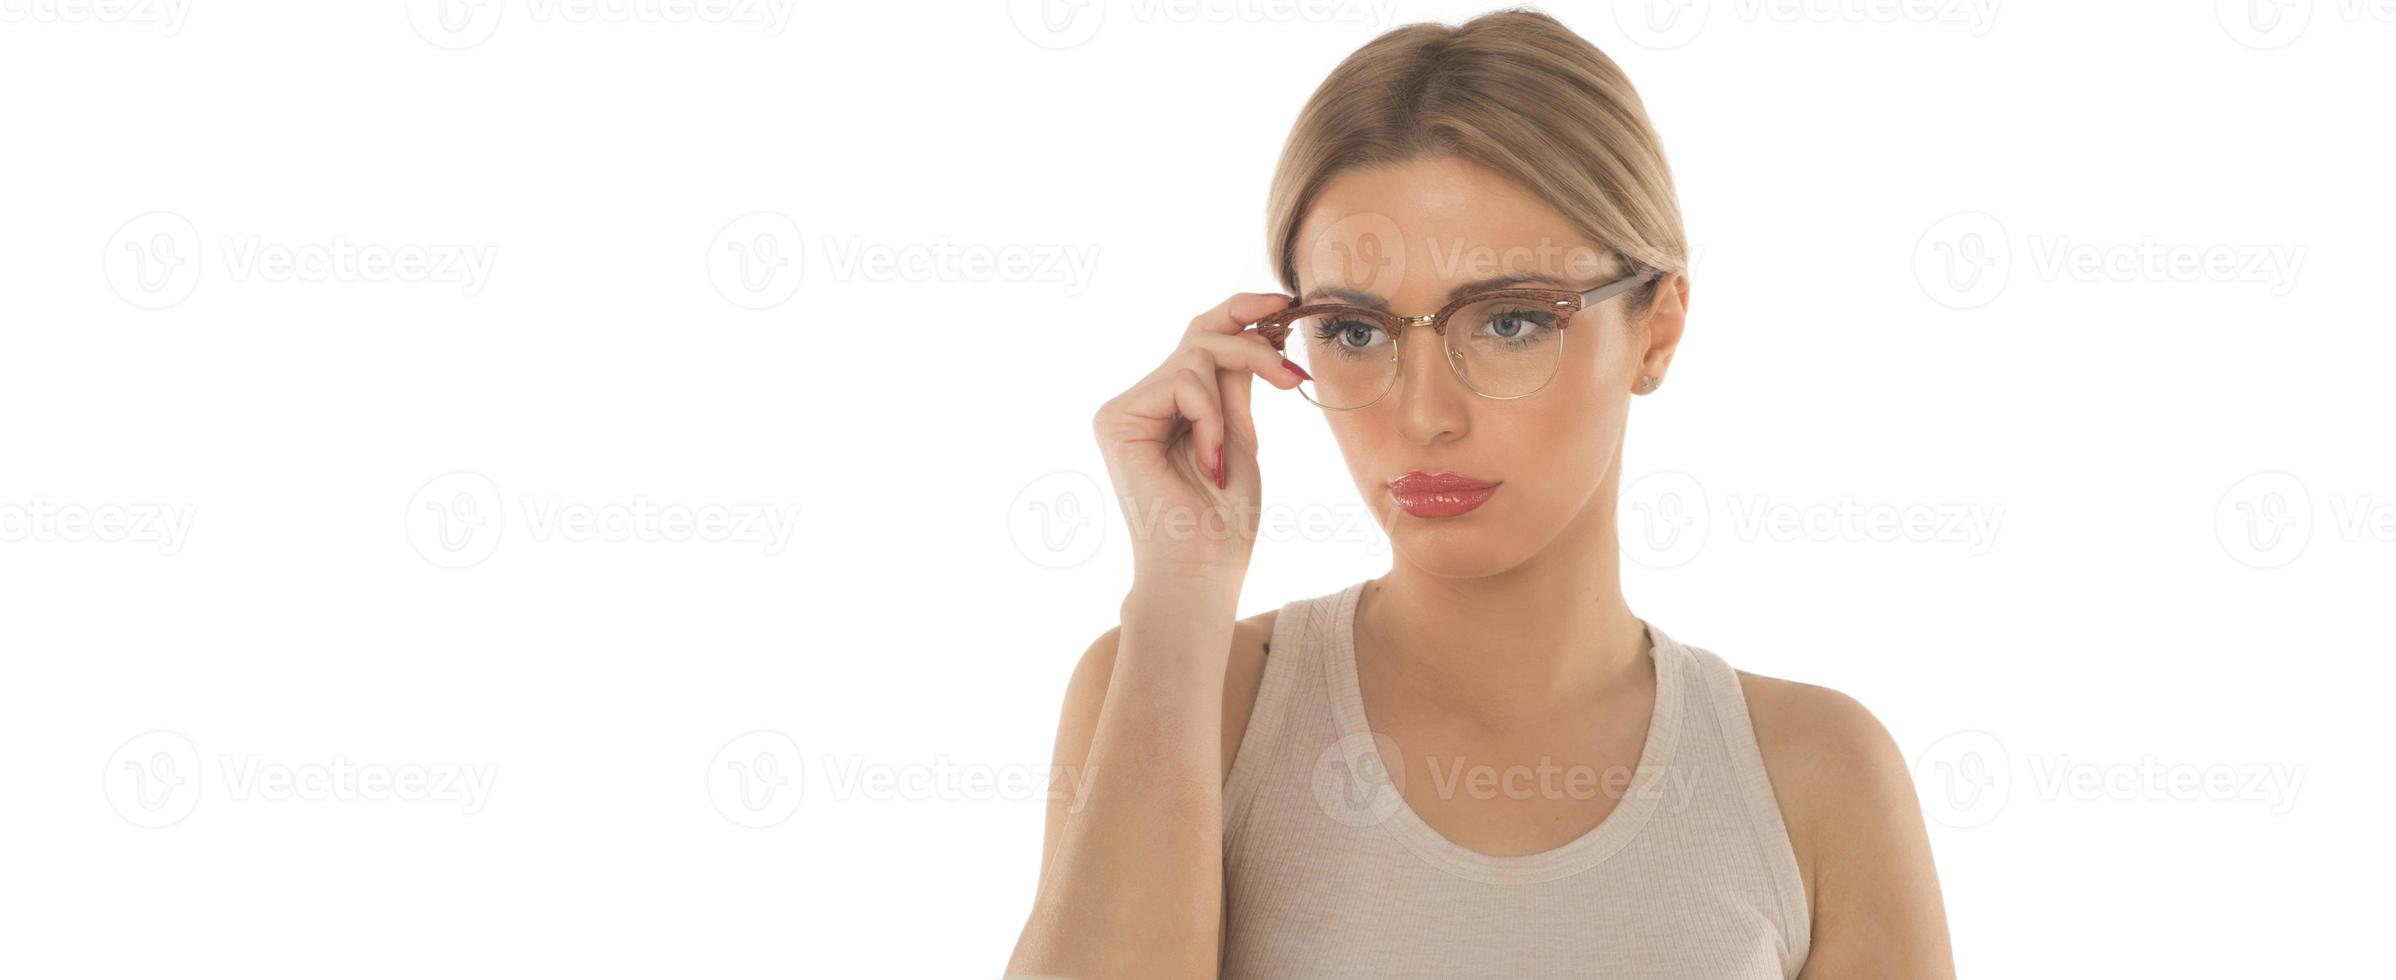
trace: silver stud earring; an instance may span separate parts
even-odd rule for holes
[[[1653,392],[1660,383],[1659,379],[1649,375],[1643,375],[1639,392],[1643,394]]]

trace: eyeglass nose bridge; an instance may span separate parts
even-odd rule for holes
[[[1435,327],[1435,332],[1444,334],[1444,329],[1436,329],[1440,316],[1436,313],[1409,316],[1391,315],[1401,326],[1401,333],[1413,328]],[[1472,386],[1466,375],[1462,354],[1446,347],[1443,339],[1439,344],[1444,354],[1443,359],[1456,379],[1471,390]],[[1398,385],[1398,375],[1394,370],[1388,385],[1375,400],[1386,395]],[[1398,360],[1393,349],[1393,363]]]

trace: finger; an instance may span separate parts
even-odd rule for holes
[[[1288,296],[1275,293],[1242,293],[1235,294],[1213,309],[1191,320],[1187,334],[1237,334],[1257,320],[1286,307],[1292,299]]]
[[[1220,391],[1211,373],[1203,374],[1195,370],[1185,369],[1173,375],[1169,382],[1172,397],[1178,412],[1190,422],[1192,430],[1192,448],[1200,470],[1220,487],[1226,482],[1222,462],[1225,456],[1223,449],[1223,418],[1220,403]]]
[[[1226,440],[1238,443],[1242,451],[1253,454],[1258,444],[1251,404],[1253,382],[1257,375],[1249,371],[1223,367],[1215,373],[1216,383],[1219,393],[1218,399],[1223,411]]]
[[[1249,332],[1234,336],[1210,335],[1192,338],[1183,349],[1185,358],[1192,351],[1203,352],[1213,368],[1238,370],[1248,372],[1283,390],[1295,388],[1303,378],[1294,365],[1258,335]],[[1198,367],[1193,358],[1190,367]]]

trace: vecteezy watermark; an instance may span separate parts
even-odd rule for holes
[[[485,42],[497,32],[511,5],[522,8],[511,18],[535,25],[559,24],[581,26],[596,24],[711,25],[748,29],[770,38],[785,33],[799,0],[519,0],[406,0],[406,18],[419,37],[432,45],[449,50],[464,50]]]
[[[43,25],[61,24],[74,25],[90,24],[154,26],[162,37],[174,37],[181,32],[188,18],[191,0],[0,0],[0,25],[30,24]]]
[[[2046,282],[2250,285],[2263,287],[2272,297],[2283,297],[2293,290],[2307,254],[2305,246],[2285,244],[2173,243],[2147,235],[2135,242],[2111,243],[2080,241],[2069,235],[2033,234],[2022,241],[2027,273]],[[1931,300],[1957,310],[1985,307],[2002,295],[2016,266],[2015,248],[2001,220],[1984,212],[1959,212],[1934,222],[1917,241],[1913,257],[1917,283]]]
[[[2341,23],[2383,26],[2396,24],[2396,0],[2215,0],[2216,18],[2224,32],[2237,43],[2258,50],[2273,50],[2287,46],[2305,34],[2319,7],[2326,9],[2330,17]]]
[[[2288,566],[2305,554],[2313,539],[2316,509],[2314,496],[2305,481],[2286,471],[2255,472],[2230,485],[2217,501],[2214,516],[2216,538],[2229,558],[2250,568],[2270,569]],[[2330,532],[2339,542],[2396,544],[2396,499],[2380,499],[2369,493],[2333,492],[2325,495]]]
[[[856,754],[820,756],[813,770],[821,774],[815,781],[796,741],[782,731],[760,730],[737,736],[720,747],[708,761],[706,784],[710,802],[722,817],[740,827],[765,829],[789,821],[812,788],[831,799],[877,802],[1003,802],[1063,799],[1077,812],[1086,798],[1090,768],[1039,764],[994,764],[953,761],[943,754],[929,761],[892,762]]]
[[[1499,246],[1453,239],[1424,238],[1433,272],[1441,282],[1482,281],[1517,278],[1565,283],[1599,283],[1627,272],[1625,259],[1613,251],[1579,243],[1559,242],[1543,237],[1534,243]],[[1682,271],[1695,277],[1703,250],[1692,245],[1682,259]]]
[[[804,244],[795,221],[781,212],[757,211],[735,218],[718,231],[706,248],[706,270],[712,286],[726,301],[745,309],[762,310],[781,305],[795,293],[805,273]]]
[[[1460,756],[1427,756],[1421,759],[1428,782],[1416,784],[1440,800],[1586,802],[1607,798],[1622,802],[1653,799],[1677,813],[1693,801],[1698,768],[1666,765],[1598,765],[1560,761],[1544,755],[1533,761],[1505,764],[1469,761]],[[1393,738],[1379,731],[1345,734],[1319,752],[1311,774],[1311,789],[1322,812],[1335,822],[1348,827],[1372,826],[1387,821],[1405,808],[1406,758]]]
[[[1106,494],[1098,482],[1085,473],[1068,469],[1045,474],[1027,483],[1011,501],[1008,512],[1009,534],[1018,552],[1035,564],[1055,570],[1079,566],[1098,554],[1112,513]]]
[[[287,762],[265,760],[256,754],[220,757],[224,785],[231,802],[397,802],[455,804],[463,816],[477,815],[488,805],[498,770],[497,764],[353,762],[338,752],[325,759]]]
[[[456,570],[480,564],[495,552],[510,523],[520,524],[525,538],[536,543],[744,544],[757,546],[768,558],[784,553],[796,529],[799,511],[798,504],[657,502],[637,493],[630,500],[578,501],[556,494],[518,496],[518,513],[511,523],[496,481],[475,471],[455,471],[430,479],[409,498],[404,517],[407,541],[427,563]]]
[[[477,815],[488,805],[497,774],[497,764],[354,762],[342,754],[294,762],[270,760],[252,752],[244,755],[220,754],[217,783],[229,803],[426,803],[455,805],[462,816]],[[169,827],[191,816],[210,780],[204,775],[201,754],[190,738],[173,731],[150,731],[126,741],[109,756],[103,772],[105,796],[111,807],[130,824],[146,828]]]
[[[1927,25],[1954,28],[1976,39],[1992,31],[2000,0],[1622,0],[1611,5],[1617,25],[1628,39],[1650,49],[1665,50],[1682,47],[1697,39],[1718,16],[1744,24],[1807,25]]]
[[[1396,297],[1412,273],[1424,276],[1443,292],[1455,283],[1518,280],[1531,284],[1598,286],[1640,266],[1672,266],[1694,277],[1704,252],[1697,246],[1686,247],[1685,254],[1670,259],[1629,256],[1590,243],[1541,237],[1534,241],[1495,243],[1442,235],[1408,236],[1393,218],[1379,212],[1354,212],[1306,228],[1292,251],[1301,280],[1336,285],[1342,293],[1381,298]]]
[[[1397,0],[1116,0],[1112,5],[1123,8],[1115,19],[1134,23],[1355,24],[1379,33],[1394,22]],[[1039,47],[1055,50],[1075,48],[1093,39],[1107,20],[1109,0],[1008,0],[1008,14],[1018,34]]]
[[[886,802],[926,802],[959,803],[1041,801],[1062,798],[1069,802],[1068,810],[1077,813],[1085,801],[1089,778],[1094,770],[1088,767],[1060,766],[1049,763],[1005,763],[959,762],[939,754],[930,760],[890,761],[852,754],[844,758],[826,755],[819,761],[825,790],[831,798]]]
[[[1100,251],[1096,244],[1041,243],[1015,243],[993,244],[952,242],[947,236],[935,236],[931,242],[897,243],[872,242],[853,235],[843,239],[825,238],[824,251],[832,275],[839,281],[883,283],[1029,283],[1061,285],[1066,296],[1077,296],[1087,288],[1094,274]]]
[[[959,242],[943,234],[922,242],[875,241],[858,235],[824,236],[814,249],[806,244],[795,220],[778,211],[756,211],[735,218],[716,233],[707,245],[706,266],[709,281],[724,300],[745,309],[765,310],[788,302],[806,276],[808,255],[820,253],[834,281],[882,283],[1019,283],[1060,285],[1068,297],[1082,294],[1094,276],[1100,252],[1096,244]]]
[[[1245,500],[1190,507],[1152,499],[1125,507],[1095,478],[1078,470],[1059,470],[1032,479],[1012,498],[1007,515],[1008,534],[1018,553],[1042,568],[1067,569],[1086,563],[1102,549],[1108,524],[1120,513],[1134,541],[1173,540],[1227,540],[1253,526],[1255,541],[1341,542],[1365,545],[1373,555],[1385,554],[1390,542],[1372,511],[1360,503],[1259,504]]]
[[[53,503],[37,493],[24,501],[0,501],[0,544],[40,543],[47,544],[141,544],[154,546],[160,556],[178,555],[187,541],[196,511],[195,505]]]
[[[797,810],[806,786],[800,749],[791,737],[778,731],[760,730],[734,737],[719,748],[707,763],[706,788],[710,801],[721,816],[736,825],[761,830],[787,821]]]
[[[1870,502],[1847,493],[1834,500],[1794,501],[1763,494],[1723,494],[1718,516],[1711,493],[1694,476],[1675,470],[1644,475],[1625,486],[1618,504],[1617,518],[1622,555],[1644,566],[1659,569],[1677,568],[1696,560],[1717,528],[1744,542],[1802,543],[1911,544],[1954,546],[1973,558],[1987,554],[1995,545],[2006,509],[2000,504],[1921,502]]]
[[[128,220],[111,235],[103,249],[102,274],[114,292],[127,303],[145,309],[163,309],[180,303],[196,289],[205,270],[212,266],[233,283],[391,283],[453,287],[469,298],[479,294],[488,282],[496,262],[496,245],[356,242],[341,234],[320,241],[280,242],[254,234],[217,236],[218,253],[212,262],[205,257],[203,237],[190,220],[172,211],[154,211]]]
[[[2018,768],[2004,742],[1989,732],[1969,729],[1944,735],[1917,754],[1911,767],[1918,795],[1929,818],[1958,829],[1978,828],[1995,820],[2025,785],[2034,799],[2047,802],[2204,802],[2260,806],[2274,816],[2290,812],[2295,805],[2308,768],[2302,764],[2255,762],[2171,762],[2147,753],[2132,761],[2074,759],[2069,753],[2026,753]]]
[[[103,771],[104,794],[114,811],[134,826],[153,829],[171,826],[188,817],[199,804],[203,775],[198,750],[187,737],[172,731],[150,731],[129,739],[110,754]]]

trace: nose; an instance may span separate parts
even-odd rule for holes
[[[1402,435],[1416,445],[1426,446],[1462,438],[1469,431],[1468,406],[1472,397],[1448,363],[1449,353],[1440,337],[1429,329],[1430,316],[1408,318],[1400,343],[1399,376],[1390,395],[1396,400],[1397,424]]]

